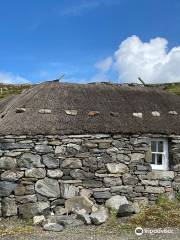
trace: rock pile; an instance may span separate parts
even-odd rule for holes
[[[100,225],[104,223],[108,220],[109,210],[115,210],[117,213],[117,217],[121,217],[128,216],[135,213],[135,210],[132,205],[129,204],[126,197],[117,195],[113,197],[106,201],[106,206],[102,205],[97,205],[92,202],[86,197],[74,197],[69,199],[65,201],[64,211],[60,213],[54,214],[42,215],[38,215],[33,217],[33,221],[34,225],[41,225],[45,231],[53,231],[58,232],[62,231],[65,227],[85,225],[91,225],[89,224]]]

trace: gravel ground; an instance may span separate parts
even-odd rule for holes
[[[29,226],[24,222],[16,219],[12,220],[6,220],[0,221],[0,234],[2,229],[6,229],[4,236],[0,235],[0,239],[5,240],[41,240],[39,239],[48,240],[113,240],[137,240],[135,239],[144,240],[180,240],[180,231],[176,229],[172,229],[174,233],[160,234],[151,235],[149,234],[144,234],[141,236],[137,236],[134,232],[134,230],[131,231],[123,229],[121,233],[105,232],[98,232],[98,227],[94,226],[83,226],[67,228],[62,232],[57,233],[51,232],[42,231],[42,228]]]

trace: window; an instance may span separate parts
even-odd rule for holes
[[[168,143],[167,139],[153,139],[152,138],[151,143],[152,160],[151,163],[152,169],[163,170],[168,170]]]

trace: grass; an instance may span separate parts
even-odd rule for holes
[[[157,199],[157,200],[155,205],[146,208],[139,214],[130,219],[129,223],[133,225],[144,227],[158,228],[163,227],[163,228],[167,227],[171,227],[180,228],[180,203],[178,200],[172,201],[166,199],[161,196]]]
[[[111,210],[109,218],[106,223],[100,226],[96,229],[97,234],[103,234],[107,233],[107,234],[111,233],[115,235],[118,234],[122,233],[122,231],[132,233],[137,226],[140,226],[144,228],[176,228],[180,229],[180,201],[177,199],[173,201],[168,200],[162,196],[160,194],[159,197],[154,205],[144,208],[141,212],[141,213],[133,215],[132,217],[123,219],[121,218],[118,219],[116,216],[116,212],[112,211]]]
[[[161,86],[164,86],[164,90],[168,91],[169,92],[176,93],[174,94],[180,95],[180,83],[174,83],[170,84],[165,84]]]
[[[24,234],[28,234],[32,233],[33,229],[33,227],[31,226],[21,226],[17,227],[12,227],[11,229],[4,227],[0,227],[0,237],[8,236],[9,235],[14,236],[12,235]]]
[[[28,89],[32,86],[27,84],[19,85],[5,84],[1,84],[0,82],[0,99],[10,96],[20,94],[23,90]]]
[[[134,225],[131,224],[126,221],[122,222],[121,219],[119,219],[116,217],[117,213],[116,211],[110,210],[110,212],[108,220],[103,224],[99,226],[96,230],[96,234],[100,235],[104,234],[108,234],[117,235],[121,233],[122,233],[123,230],[127,232],[132,232],[130,231],[134,230]]]

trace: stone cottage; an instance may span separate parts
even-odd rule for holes
[[[99,204],[103,203],[112,196],[117,195],[125,196],[131,202],[147,203],[155,200],[158,194],[162,193],[172,197],[180,188],[180,97],[170,93],[154,88],[139,86],[101,83],[93,84],[69,84],[53,81],[37,85],[19,95],[9,97],[0,101],[0,215],[5,217],[14,215],[31,216],[40,214],[44,211],[54,211],[72,197],[82,195],[84,190],[89,191],[90,199]]]

